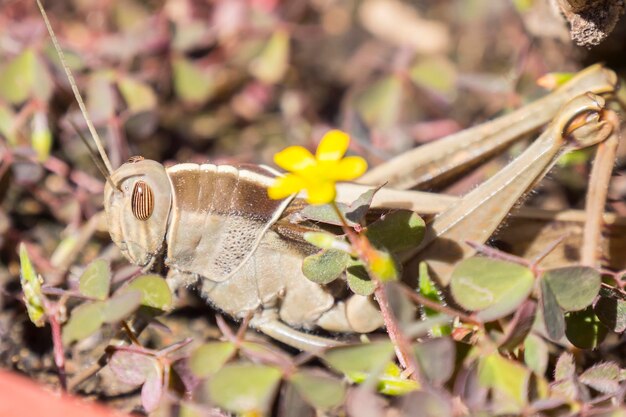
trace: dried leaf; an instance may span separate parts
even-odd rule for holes
[[[138,386],[142,384],[153,374],[158,367],[158,362],[154,357],[144,354],[135,352],[131,352],[123,350],[116,350],[112,355],[108,363],[111,370],[119,380],[126,384],[134,386]]]

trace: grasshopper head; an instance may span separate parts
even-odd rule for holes
[[[110,182],[116,185],[116,189],[107,182],[105,189],[104,204],[111,238],[129,260],[136,265],[145,266],[151,263],[163,248],[171,205],[171,186],[165,168],[157,162],[136,157],[135,156],[112,173]]]

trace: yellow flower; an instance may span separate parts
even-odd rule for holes
[[[332,202],[336,195],[335,182],[340,181],[348,181],[356,179],[366,171],[367,163],[363,158],[356,156],[343,157],[347,150],[350,139],[347,133],[337,130],[331,130],[324,135],[318,147],[314,157],[306,148],[299,146],[289,147],[273,156],[275,163],[290,173],[276,179],[273,185],[268,188],[268,196],[273,199],[281,199],[305,189],[307,196],[307,201],[311,204],[324,204]]]

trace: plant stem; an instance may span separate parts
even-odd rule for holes
[[[67,391],[67,377],[65,367],[65,354],[62,341],[61,328],[57,315],[58,311],[58,306],[52,307],[49,305],[52,314],[49,314],[48,318],[51,328],[55,366],[57,367],[60,385],[63,391]]]
[[[603,224],[603,215],[605,207],[609,183],[615,162],[618,143],[619,145],[619,117],[612,111],[605,111],[605,118],[613,127],[613,132],[607,139],[599,144],[596,152],[596,156],[589,179],[589,187],[586,199],[586,220],[583,235],[583,245],[581,251],[581,263],[587,266],[598,267],[598,256]]]
[[[385,287],[382,280],[371,270],[370,266],[374,256],[377,256],[376,251],[371,245],[368,239],[363,235],[357,234],[347,223],[343,215],[334,201],[330,203],[342,224],[343,229],[357,255],[364,263],[369,276],[377,283],[374,292],[375,298],[379,306],[388,335],[393,344],[400,365],[405,369],[412,379],[416,380],[420,379],[418,366],[412,351],[410,342],[401,329],[397,320],[389,303]]]

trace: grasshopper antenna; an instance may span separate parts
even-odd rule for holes
[[[71,121],[69,121],[70,124],[84,144],[88,150],[88,152],[94,163],[103,176],[109,184],[115,189],[119,189],[112,180],[111,175],[107,172],[107,168],[103,164],[102,160],[97,157],[97,154],[92,148],[88,141],[77,126]]]
[[[73,93],[81,111],[91,135],[95,143],[105,168],[108,173],[105,177],[110,182],[110,176],[113,171],[110,161],[105,151],[100,138],[95,128],[88,115],[87,110],[72,73],[67,63],[63,52],[53,30],[47,14],[40,0],[35,0],[44,20],[45,25],[51,38],[63,68],[68,79]]]

